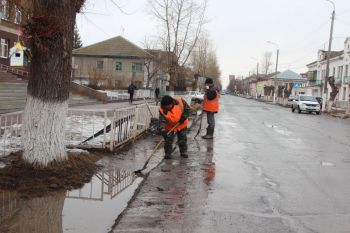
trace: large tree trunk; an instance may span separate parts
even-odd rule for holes
[[[327,109],[326,107],[327,112],[331,112],[332,110],[332,106],[335,100],[335,99],[339,92],[339,88],[336,86],[335,82],[335,78],[333,77],[329,77],[328,82],[331,88],[330,98],[327,103]]]
[[[67,159],[65,148],[65,123],[68,107],[69,91],[70,87],[71,63],[74,29],[76,12],[79,11],[84,1],[78,0],[33,0],[32,14],[26,27],[26,31],[31,39],[31,45],[32,55],[29,80],[27,101],[24,112],[23,137],[24,152],[23,157],[26,161],[36,166],[44,166],[53,161],[63,161]]]

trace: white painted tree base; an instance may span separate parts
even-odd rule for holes
[[[23,134],[22,141],[24,149],[23,159],[32,165],[42,167],[46,166],[53,161],[63,161],[68,159],[65,149],[65,125],[68,108],[68,101],[61,103],[46,102],[40,99],[28,95],[23,118]]]

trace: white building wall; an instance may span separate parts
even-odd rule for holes
[[[336,100],[349,101],[350,99],[349,94],[350,96],[349,87],[350,83],[343,83],[349,79],[350,73],[350,37],[344,42],[344,53],[340,56],[330,59],[329,74],[330,76],[334,76],[337,83],[338,82],[342,84],[339,88],[339,92]],[[315,64],[308,66],[309,71],[317,71],[317,81],[320,82],[325,79],[326,71],[326,60],[320,61],[324,58],[324,54],[319,50],[318,57],[319,61]],[[317,88],[313,87],[305,87],[305,93],[314,95],[315,96],[320,96],[320,87]],[[330,96],[331,88],[328,84],[328,97]]]

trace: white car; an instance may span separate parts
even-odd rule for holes
[[[316,112],[316,114],[320,114],[321,108],[320,104],[314,96],[302,95],[297,95],[292,104],[292,111],[293,113],[296,109],[300,114],[303,110],[304,111],[309,113]]]
[[[195,99],[204,100],[204,94],[203,94],[199,92],[189,92],[188,95],[190,98]]]

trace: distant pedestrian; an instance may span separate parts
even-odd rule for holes
[[[129,102],[131,105],[133,101],[134,91],[136,90],[136,86],[132,83],[131,83],[128,88],[129,98]]]
[[[207,78],[205,82],[205,88],[206,88],[203,105],[203,109],[207,114],[207,121],[208,125],[206,135],[201,138],[206,139],[213,139],[214,132],[215,126],[215,121],[214,114],[219,112],[219,93],[217,89],[214,85],[213,81],[211,78]]]
[[[159,99],[160,89],[157,87],[155,90],[155,95],[156,105],[158,105]]]
[[[159,90],[158,86],[155,90],[155,95],[157,100],[158,100],[160,92],[160,88]]]
[[[187,149],[187,131],[188,119],[190,112],[190,108],[186,101],[180,97],[175,99],[167,95],[162,98],[161,102],[161,106],[159,111],[160,115],[159,117],[160,125],[160,129],[165,141],[164,147],[165,153],[165,159],[172,159],[171,155],[173,150],[173,141],[176,133],[177,135],[178,141],[181,157],[188,158]]]

